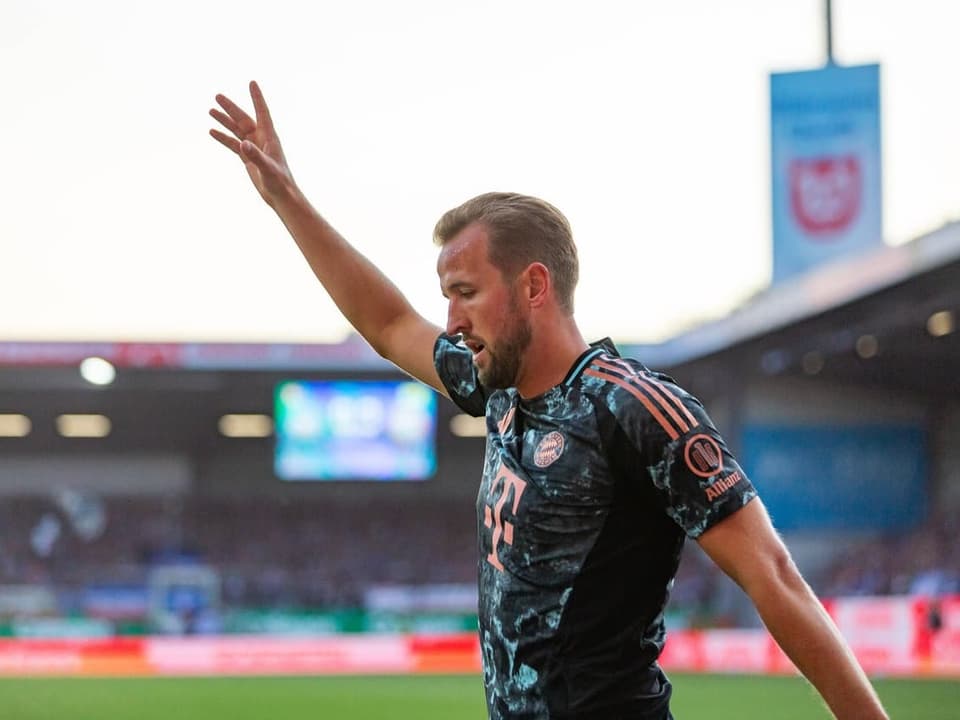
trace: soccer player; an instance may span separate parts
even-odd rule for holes
[[[351,324],[383,357],[448,397],[468,414],[486,417],[487,446],[478,498],[480,638],[488,712],[496,720],[596,718],[606,720],[657,720],[670,718],[671,685],[657,664],[665,636],[663,612],[685,538],[693,537],[713,560],[747,592],[770,632],[839,718],[886,718],[874,690],[827,614],[797,570],[748,478],[731,455],[701,404],[670,379],[620,355],[609,341],[587,344],[573,317],[573,296],[578,277],[577,254],[568,223],[559,210],[535,197],[488,192],[444,214],[435,229],[440,287],[449,304],[445,330],[423,319],[389,280],[327,223],[302,194],[291,174],[260,88],[250,83],[255,118],[221,94],[211,114],[226,130],[210,130],[213,137],[239,156],[261,197],[274,209],[299,246],[314,273]]]

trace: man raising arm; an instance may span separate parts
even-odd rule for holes
[[[444,214],[436,228],[440,285],[449,302],[445,333],[417,314],[395,286],[335,231],[307,202],[292,178],[260,89],[251,83],[255,120],[222,95],[211,114],[225,128],[210,133],[242,159],[257,190],[282,219],[319,279],[346,317],[379,353],[415,377],[444,393],[466,413],[487,417],[487,442],[478,497],[480,635],[488,711],[492,720],[670,720],[671,685],[657,663],[665,636],[663,613],[685,536],[696,538],[715,562],[747,591],[774,637],[842,720],[879,720],[886,717],[863,672],[789,558],[752,486],[724,444],[700,403],[668,378],[619,353],[609,341],[586,344],[573,317],[573,297],[579,271],[576,248],[567,219],[546,201],[514,193],[486,193]]]
[[[433,363],[433,346],[442,330],[419,315],[393,283],[338,233],[310,204],[295,182],[285,157],[262,92],[256,82],[250,82],[250,91],[255,111],[255,120],[226,96],[217,95],[216,99],[222,110],[213,109],[209,112],[228,132],[212,129],[209,134],[240,157],[252,182],[263,199],[278,215],[296,242],[314,273],[351,325],[366,339],[377,352],[417,379],[446,394]]]

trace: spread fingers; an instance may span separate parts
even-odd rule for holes
[[[240,147],[241,143],[239,139],[233,137],[221,131],[212,128],[209,132],[212,137],[230,150],[240,156]]]

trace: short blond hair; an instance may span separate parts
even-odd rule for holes
[[[439,219],[434,230],[434,242],[442,246],[469,225],[476,222],[483,224],[489,234],[489,260],[509,280],[534,262],[540,262],[549,270],[558,302],[565,311],[572,315],[574,308],[574,295],[579,276],[578,255],[568,220],[556,207],[538,198],[515,193],[490,192],[475,197],[448,211]]]

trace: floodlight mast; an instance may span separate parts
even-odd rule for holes
[[[835,63],[833,49],[833,23],[832,0],[825,0],[825,30],[826,52],[826,62],[828,66],[833,66]]]

